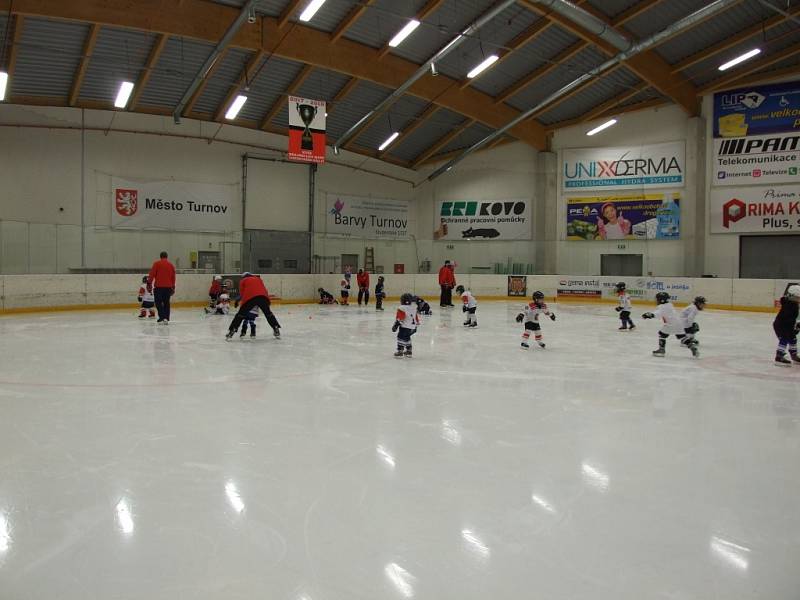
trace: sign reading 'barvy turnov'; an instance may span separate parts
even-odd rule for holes
[[[201,231],[233,231],[240,225],[234,211],[237,186],[173,181],[134,181],[113,177],[112,184],[111,224],[114,228],[155,229]]]
[[[564,191],[623,189],[679,188],[685,185],[685,141],[625,147],[565,149],[563,155],[562,186]]]
[[[408,202],[400,200],[381,199],[333,194],[327,194],[326,233],[365,238],[408,239],[409,212]]]

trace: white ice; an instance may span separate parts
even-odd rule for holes
[[[638,331],[619,334],[613,306],[559,305],[557,322],[543,322],[547,350],[521,350],[516,303],[480,303],[477,330],[463,330],[461,310],[434,311],[414,340],[414,359],[394,359],[393,304],[383,313],[357,307],[278,306],[284,339],[274,340],[261,317],[258,340],[223,341],[229,317],[202,317],[199,310],[177,310],[169,326],[140,321],[127,311],[25,315],[0,318],[0,599],[195,600],[510,599],[797,599],[800,592],[800,367],[775,367],[771,314],[707,312],[700,314],[702,359],[695,360],[671,338],[666,359],[654,358],[657,324],[637,318]]]

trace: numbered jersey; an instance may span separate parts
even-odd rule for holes
[[[657,318],[661,319],[662,323],[661,331],[664,333],[683,334],[684,332],[681,316],[672,304],[673,303],[660,304],[655,310],[654,313]]]
[[[420,322],[419,316],[417,310],[417,306],[413,304],[409,305],[401,305],[397,310],[396,315],[396,319],[400,324],[401,327],[407,329],[416,330],[416,329]]]
[[[631,311],[632,307],[630,296],[626,294],[621,294],[618,299],[619,301],[619,305],[623,311]]]
[[[148,291],[146,286],[142,285],[139,289],[138,296],[140,296],[143,302],[154,302],[154,295],[152,291]]]
[[[681,323],[684,328],[690,328],[695,322],[699,310],[695,304],[691,304],[683,309],[680,314]]]
[[[464,306],[469,309],[477,307],[477,301],[473,295],[472,295],[471,291],[467,290],[461,295],[462,301]]]
[[[525,322],[538,322],[540,315],[544,315],[548,316],[551,314],[545,302],[538,304],[534,302],[530,302],[525,307],[523,313]]]

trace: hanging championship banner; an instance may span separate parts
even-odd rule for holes
[[[133,181],[112,177],[112,194],[111,221],[112,227],[142,229],[158,229],[212,232],[236,230],[241,227],[240,218],[236,213],[237,185],[223,185],[170,181]]]
[[[800,169],[800,132],[796,133],[718,139],[714,141],[715,185],[722,186],[749,184],[764,184],[800,182],[798,170]]]
[[[714,94],[714,137],[737,137],[782,132],[800,131],[800,81],[757,86],[726,91]]]
[[[407,201],[397,200],[368,198],[333,194],[327,194],[326,233],[342,235],[350,237],[396,239],[408,239],[409,205]]]
[[[562,187],[564,191],[621,189],[682,188],[685,182],[685,143],[681,141],[658,144],[626,147],[565,149],[563,155]]]
[[[289,96],[288,100],[289,124],[289,140],[288,159],[295,162],[314,163],[321,164],[325,162],[326,150],[326,105],[324,101]]]
[[[639,194],[596,197],[581,197],[567,198],[567,239],[584,241],[638,239],[680,239],[680,193],[668,193],[666,194]]]
[[[733,189],[712,189],[710,199],[710,232],[715,233],[752,233],[795,232],[800,231],[800,185],[787,185],[770,187],[745,187]]]
[[[532,201],[528,199],[481,201],[437,201],[433,236],[435,240],[530,240],[532,235],[531,205]]]

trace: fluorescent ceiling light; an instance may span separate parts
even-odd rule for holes
[[[592,136],[616,124],[617,120],[612,118],[606,122],[591,130],[586,133],[587,136]]]
[[[388,45],[391,47],[397,47],[422,23],[418,20],[412,19],[392,38]]]
[[[468,73],[467,78],[471,79],[475,77],[482,72],[488,68],[498,60],[499,60],[499,56],[495,54],[488,57],[477,66],[473,70]]]
[[[248,97],[243,95],[238,95],[234,101],[229,108],[225,116],[226,120],[234,120],[237,116],[243,106],[247,102]]]
[[[720,71],[724,71],[749,59],[757,55],[761,52],[760,48],[755,48],[719,66],[718,68]]]
[[[6,92],[8,78],[8,74],[4,71],[0,71],[0,101],[4,101]]]
[[[322,6],[325,2],[325,0],[312,0],[301,14],[299,18],[300,21],[307,22],[311,20],[316,13]]]
[[[400,135],[399,132],[395,132],[381,144],[377,150],[382,151],[386,148]]]
[[[114,105],[117,109],[118,108],[124,109],[127,105],[131,94],[134,88],[134,83],[125,81],[121,83]]]

